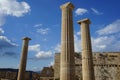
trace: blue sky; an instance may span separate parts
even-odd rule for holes
[[[81,42],[80,35],[80,27],[77,23],[77,21],[87,17],[88,18],[90,19],[92,23],[90,25],[91,33],[92,45],[93,51],[102,52],[108,52],[113,51],[111,52],[116,52],[120,51],[120,14],[120,8],[119,10],[120,4],[119,6],[120,1],[118,0],[111,0],[107,1],[107,0],[102,1],[92,0],[91,1],[87,0],[0,0],[0,68],[18,68],[19,66],[22,41],[21,39],[26,36],[31,38],[32,39],[29,44],[29,49],[27,65],[27,70],[33,70],[35,71],[40,70],[45,66],[50,66],[54,61],[54,55],[56,52],[60,52],[60,48],[61,30],[61,14],[60,5],[61,5],[67,2],[72,2],[75,7],[73,11],[74,31],[75,50],[76,52],[80,52],[81,51],[81,47],[80,42]]]

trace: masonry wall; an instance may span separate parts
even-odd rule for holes
[[[17,80],[17,72],[9,71],[0,71],[0,80],[2,79],[3,80],[8,80],[6,79],[11,80]],[[25,80],[30,80],[30,74],[31,73],[27,72],[25,74]]]
[[[120,52],[105,52],[101,53],[97,52],[94,52],[93,55],[93,61],[94,65],[92,66],[94,66],[95,76],[95,80],[120,80]],[[76,80],[82,80],[82,66],[81,59],[82,61],[81,57],[81,53],[75,53],[75,66]],[[58,53],[56,53],[55,56],[54,72],[54,77],[56,80],[59,79],[60,75],[60,54]]]

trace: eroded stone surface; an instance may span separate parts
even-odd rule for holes
[[[74,37],[73,32],[73,20],[72,11],[74,7],[72,3],[68,2],[69,3],[64,4],[60,7],[62,11],[62,24],[61,28],[62,26],[61,33],[61,60],[60,65],[61,63],[60,68],[60,80],[75,80],[75,72],[74,68],[75,70],[74,65],[74,39],[73,35]]]
[[[93,52],[93,61],[95,76],[95,80],[120,80],[120,52],[102,52],[104,53],[97,52]],[[81,53],[75,53],[74,58],[75,56],[75,72],[76,78],[80,78],[78,79],[82,80],[82,62]],[[60,77],[60,55],[61,54],[57,53],[56,52],[55,57],[54,71],[54,75],[55,79],[59,79]]]

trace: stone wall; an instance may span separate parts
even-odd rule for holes
[[[6,71],[2,70],[1,72],[0,70],[0,80],[4,80],[2,79],[8,80],[6,79],[11,80],[17,80],[17,72],[11,71]],[[26,72],[25,75],[25,80],[31,80],[29,79],[34,78],[32,77],[31,76],[30,72]],[[33,72],[32,76],[34,74]],[[32,79],[33,80],[35,79]]]
[[[53,80],[54,78],[54,70],[52,66],[50,67],[44,67],[40,73],[39,78],[40,76],[40,80]]]
[[[120,52],[104,52],[102,53],[98,52],[94,52],[93,55],[93,61],[94,65],[92,66],[94,66],[95,74],[95,80],[120,80]],[[82,66],[81,59],[82,61],[81,57],[81,53],[75,53],[75,67],[76,65],[75,69],[76,75],[76,80],[82,80]],[[60,54],[58,53],[56,53],[55,56],[54,72],[54,77],[56,80],[59,79],[60,75]]]

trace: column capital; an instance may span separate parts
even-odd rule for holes
[[[67,8],[74,9],[74,5],[70,2],[68,2],[60,6],[61,9]]]
[[[90,24],[92,22],[87,18],[80,20],[77,22],[78,24],[85,23]]]
[[[32,39],[28,37],[24,37],[24,38],[21,39],[23,40],[30,40]]]

